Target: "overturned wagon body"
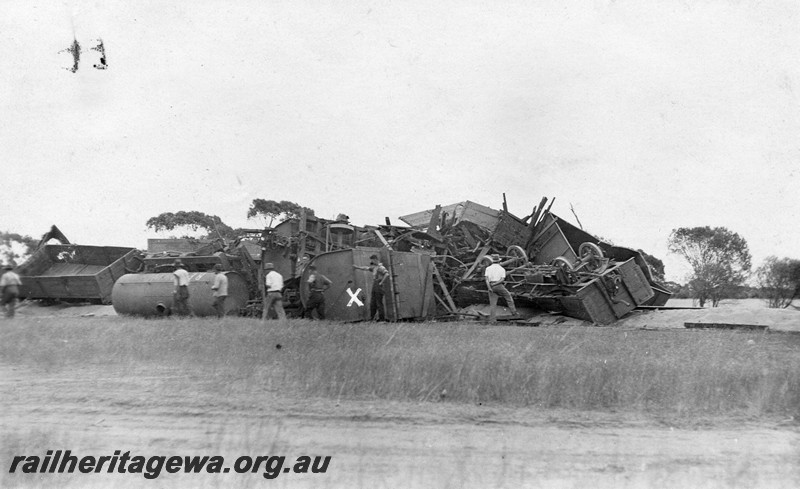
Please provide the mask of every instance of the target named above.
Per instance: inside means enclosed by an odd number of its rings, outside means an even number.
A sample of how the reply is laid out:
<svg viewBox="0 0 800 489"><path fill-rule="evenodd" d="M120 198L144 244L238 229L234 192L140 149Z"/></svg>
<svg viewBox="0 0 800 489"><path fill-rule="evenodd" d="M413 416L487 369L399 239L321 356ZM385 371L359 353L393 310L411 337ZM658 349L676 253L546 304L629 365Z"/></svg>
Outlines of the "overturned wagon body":
<svg viewBox="0 0 800 489"><path fill-rule="evenodd" d="M539 308L561 312L566 315L603 325L610 324L621 318L637 307L645 304L655 296L642 271L632 258L623 262L616 263L597 277L589 277L571 284L515 284L515 293L522 300L526 299Z"/></svg>
<svg viewBox="0 0 800 489"><path fill-rule="evenodd" d="M322 253L309 262L316 266L318 271L332 281L332 285L325 293L327 318L348 321L370 320L370 301L373 285L372 273L355 269L352 265L369 266L371 255L378 255L389 272L389 277L384 284L384 302L387 319L392 320L427 318L432 317L435 313L431 256L424 254L394 251L384 248L369 248L363 247ZM308 302L308 288L304 286L301 289L301 299L304 305ZM301 283L306 284L311 272L307 267L301 278Z"/></svg>
<svg viewBox="0 0 800 489"><path fill-rule="evenodd" d="M174 285L172 273L143 273L141 274L129 274L120 278L113 286L112 299L114 309L119 315L156 316L168 316L173 308L173 297ZM215 273L189 273L189 308L194 316L210 316L215 315L213 292L211 288L214 282ZM237 315L247 303L249 296L247 281L236 272L224 272L228 279L228 295L225 302L225 314Z"/></svg>
<svg viewBox="0 0 800 489"><path fill-rule="evenodd" d="M535 266L509 274L506 286L518 306L526 306L559 313L601 325L608 325L623 317L637 307L648 303L654 296L654 291L649 285L642 271L635 263L632 258L623 262L616 262L601 274L587 274L574 281L558 279L559 273L555 267ZM488 303L485 282L481 279L463 281L454 292L454 297L457 304L463 307L475 303Z"/></svg>
<svg viewBox="0 0 800 489"><path fill-rule="evenodd" d="M86 300L98 301L106 304L110 302L114 281L126 273L126 263L136 252L135 248L79 245L65 244L67 245L46 245L37 250L23 265L17 268L17 273L22 277L21 297L33 299Z"/></svg>
<svg viewBox="0 0 800 489"><path fill-rule="evenodd" d="M570 261L575 261L579 259L579 249L581 244L586 242L595 243L605 257L616 262L622 262L630 260L637 266L646 283L640 284L631 284L632 287L640 287L644 290L637 295L647 295L649 299L636 305L664 306L672 294L666 286L655 280L642 254L630 248L615 246L605 243L588 233L572 225L554 214L548 212L542 220L537 229L528 252L534 264L548 264L558 257L563 257Z"/></svg>

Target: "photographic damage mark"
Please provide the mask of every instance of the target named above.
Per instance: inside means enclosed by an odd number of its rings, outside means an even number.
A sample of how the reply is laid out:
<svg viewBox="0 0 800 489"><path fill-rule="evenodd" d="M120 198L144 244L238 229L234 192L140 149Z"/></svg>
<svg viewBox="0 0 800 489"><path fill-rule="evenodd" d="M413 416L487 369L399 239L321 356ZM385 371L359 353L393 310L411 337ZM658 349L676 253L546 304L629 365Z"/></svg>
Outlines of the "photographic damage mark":
<svg viewBox="0 0 800 489"><path fill-rule="evenodd" d="M73 66L70 68L64 68L74 73L78 72L82 48L80 44L74 37L72 44L67 48L58 52L61 53L68 52L72 54L73 60ZM106 70L108 66L105 48L102 39L97 39L97 45L91 48L89 50L98 52L100 56L99 63L93 64L93 68L100 70Z"/></svg>
<svg viewBox="0 0 800 489"><path fill-rule="evenodd" d="M107 69L107 62L105 50L104 45L102 39L98 39L98 45L90 49L100 53L100 64L94 64L93 67L99 70L103 70Z"/></svg>
<svg viewBox="0 0 800 489"><path fill-rule="evenodd" d="M72 43L69 48L59 51L59 54L64 52L68 52L72 54L73 58L73 64L72 68L64 68L74 73L77 72L79 65L81 50L80 44L78 43L77 39L74 38Z"/></svg>

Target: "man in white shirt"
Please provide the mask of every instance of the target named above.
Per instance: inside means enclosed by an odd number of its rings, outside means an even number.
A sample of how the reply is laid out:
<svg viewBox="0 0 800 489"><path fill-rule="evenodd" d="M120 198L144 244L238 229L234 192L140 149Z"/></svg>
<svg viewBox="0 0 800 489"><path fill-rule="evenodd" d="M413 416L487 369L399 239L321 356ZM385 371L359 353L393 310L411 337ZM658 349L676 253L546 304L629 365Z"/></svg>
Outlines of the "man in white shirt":
<svg viewBox="0 0 800 489"><path fill-rule="evenodd" d="M214 267L215 278L212 288L214 299L214 309L216 310L218 318L223 318L225 314L225 303L228 293L228 279L223 270L222 264L217 263Z"/></svg>
<svg viewBox="0 0 800 489"><path fill-rule="evenodd" d="M173 312L179 316L187 316L191 314L189 307L189 292L188 288L189 280L189 275L184 265L181 260L178 259L174 261L175 269L173 273L173 279L175 288L173 298Z"/></svg>
<svg viewBox="0 0 800 489"><path fill-rule="evenodd" d="M262 320L267 320L269 309L274 308L279 320L285 320L286 316L282 303L283 295L283 278L281 274L274 270L274 265L271 263L267 263L263 266L266 273L265 281L266 289L266 301L265 299L262 315Z"/></svg>
<svg viewBox="0 0 800 489"><path fill-rule="evenodd" d="M489 292L490 306L490 322L496 322L496 310L498 297L503 297L515 317L517 313L513 299L508 291L503 284L506 277L506 271L500 264L500 256L494 253L491 257L493 263L484 272L487 288Z"/></svg>
<svg viewBox="0 0 800 489"><path fill-rule="evenodd" d="M16 303L19 293L19 287L21 283L20 277L14 272L11 266L2 267L5 271L0 279L0 293L3 295L0 303L5 310L7 318L14 318Z"/></svg>

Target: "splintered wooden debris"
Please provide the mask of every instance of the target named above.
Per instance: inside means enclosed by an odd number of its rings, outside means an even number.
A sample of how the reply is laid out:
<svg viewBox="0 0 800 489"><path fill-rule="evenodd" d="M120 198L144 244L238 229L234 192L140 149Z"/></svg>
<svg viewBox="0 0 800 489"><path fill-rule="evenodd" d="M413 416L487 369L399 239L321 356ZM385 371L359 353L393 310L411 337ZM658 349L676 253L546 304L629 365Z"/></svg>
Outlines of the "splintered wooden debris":
<svg viewBox="0 0 800 489"><path fill-rule="evenodd" d="M683 327L691 329L733 329L756 330L765 330L769 327L765 325L742 324L732 323L713 323L691 322L685 322Z"/></svg>

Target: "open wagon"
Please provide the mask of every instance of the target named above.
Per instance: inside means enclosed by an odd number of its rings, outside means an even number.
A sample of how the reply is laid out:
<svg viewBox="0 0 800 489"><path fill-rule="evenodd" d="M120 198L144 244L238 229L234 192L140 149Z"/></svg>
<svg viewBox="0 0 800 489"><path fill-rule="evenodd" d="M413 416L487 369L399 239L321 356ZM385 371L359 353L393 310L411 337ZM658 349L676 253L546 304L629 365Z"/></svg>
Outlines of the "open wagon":
<svg viewBox="0 0 800 489"><path fill-rule="evenodd" d="M20 297L33 299L78 300L96 301L106 304L111 303L111 295L114 282L126 273L127 262L137 253L135 248L121 247L62 244L60 245L46 245L40 248L22 265L15 270L21 277Z"/></svg>

